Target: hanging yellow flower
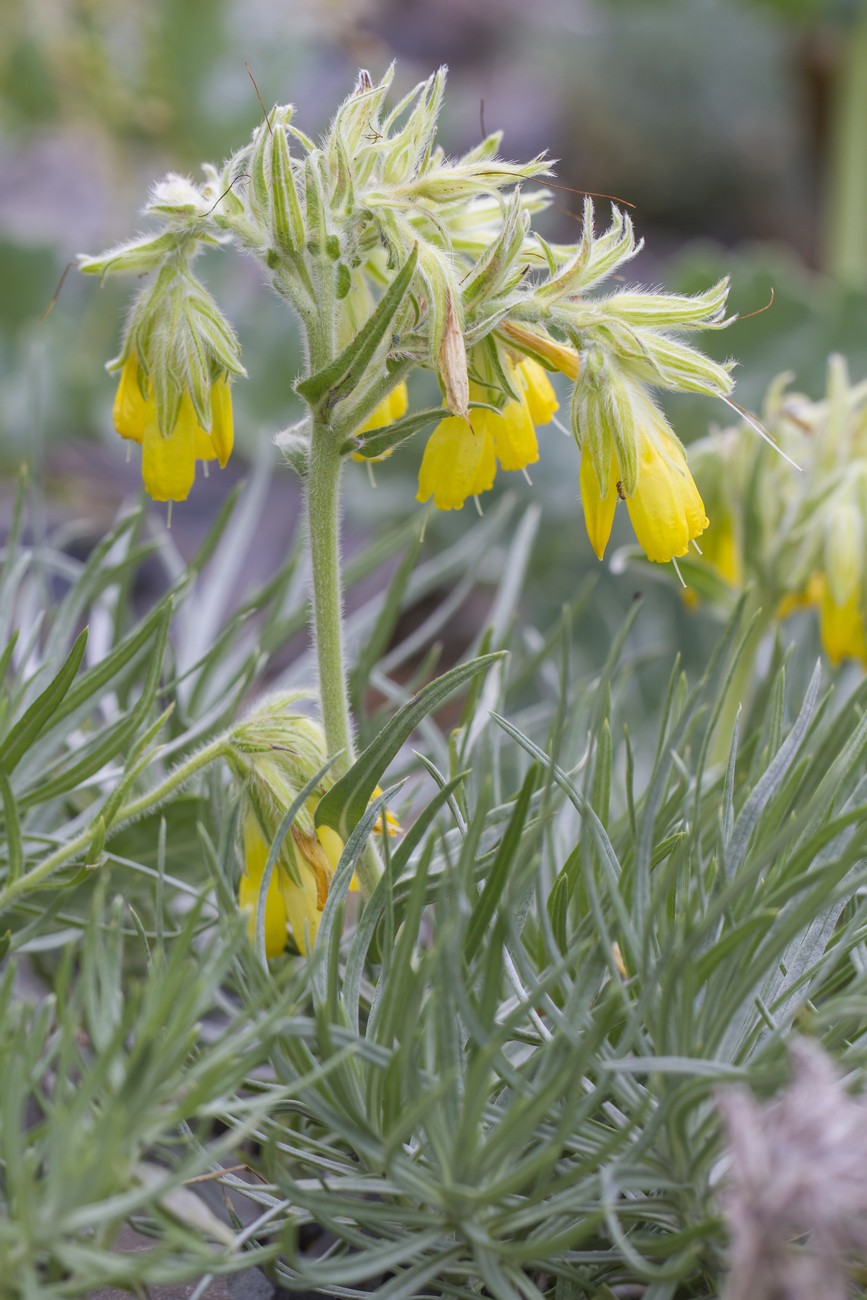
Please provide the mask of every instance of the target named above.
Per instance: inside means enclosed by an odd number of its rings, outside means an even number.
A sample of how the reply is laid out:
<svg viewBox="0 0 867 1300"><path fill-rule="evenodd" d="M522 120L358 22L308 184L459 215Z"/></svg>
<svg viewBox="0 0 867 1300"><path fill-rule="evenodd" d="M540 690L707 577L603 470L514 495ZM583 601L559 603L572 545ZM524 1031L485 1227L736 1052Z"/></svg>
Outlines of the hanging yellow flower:
<svg viewBox="0 0 867 1300"><path fill-rule="evenodd" d="M142 472L145 488L155 501L182 501L187 498L194 482L196 461L217 460L222 468L227 463L233 444L233 418L230 386L225 379L217 379L211 387L211 430L206 430L200 424L188 392L183 392L176 421L170 436L164 437L160 431L154 397L142 391L142 377L135 353L131 352L124 363L113 408L114 426L119 435L143 445Z"/></svg>
<svg viewBox="0 0 867 1300"><path fill-rule="evenodd" d="M344 840L329 826L319 826L312 835L296 824L292 827L273 870L265 898L264 935L266 955L269 959L283 953L289 933L300 952L309 954L315 942L331 883L344 848ZM244 867L238 889L239 908L246 916L249 938L255 943L256 911L270 849L255 813L250 809L244 823ZM384 824L381 816L372 827L376 834L398 835L402 829L391 811L386 810ZM317 800L310 799L307 806L307 812L312 819ZM354 875L349 889L358 890L358 880ZM377 786L372 797L376 798L383 793Z"/></svg>
<svg viewBox="0 0 867 1300"><path fill-rule="evenodd" d="M425 502L432 497L437 508L443 510L460 509L468 498L493 487L498 462L505 471L521 470L539 459L535 425L549 422L558 408L556 397L543 367L531 358L524 358L510 373L511 384L520 394L520 400L510 400L500 411L478 408L471 410L468 420L458 416L448 417L437 425L426 446L420 471L417 500ZM471 401L489 401L489 390L475 383L470 388Z"/></svg>
<svg viewBox="0 0 867 1300"><path fill-rule="evenodd" d="M377 405L365 421L355 432L357 436L388 426L400 419L406 414L409 404L408 390L405 382L401 381L382 402ZM390 449L374 457L366 457L354 452L352 457L357 461L382 461L392 454Z"/></svg>
<svg viewBox="0 0 867 1300"><path fill-rule="evenodd" d="M688 467L685 454L679 442L660 424L651 431L640 429L638 435L636 488L630 496L625 493L616 453L612 455L607 487L604 496L590 457L586 452L582 456L580 471L580 487L588 535L598 558L602 559L609 539L618 497L624 498L637 539L650 561L665 563L686 553L691 541L700 536L708 524L703 503Z"/></svg>
<svg viewBox="0 0 867 1300"><path fill-rule="evenodd" d="M285 847L273 870L265 900L265 951L268 958L278 955L285 949L288 928L300 952L310 952L315 941L331 880L343 849L343 841L330 827L320 827L315 836L308 836L292 827L290 847ZM239 907L246 915L250 940L255 942L256 910L270 848L252 811L246 818L244 829L245 868L239 884ZM358 888L354 879L351 888Z"/></svg>
<svg viewBox="0 0 867 1300"><path fill-rule="evenodd" d="M867 666L867 641L859 591L855 588L841 605L836 602L829 582L824 577L821 581L821 598L819 606L820 637L825 652L833 665L838 666L845 659L854 659Z"/></svg>

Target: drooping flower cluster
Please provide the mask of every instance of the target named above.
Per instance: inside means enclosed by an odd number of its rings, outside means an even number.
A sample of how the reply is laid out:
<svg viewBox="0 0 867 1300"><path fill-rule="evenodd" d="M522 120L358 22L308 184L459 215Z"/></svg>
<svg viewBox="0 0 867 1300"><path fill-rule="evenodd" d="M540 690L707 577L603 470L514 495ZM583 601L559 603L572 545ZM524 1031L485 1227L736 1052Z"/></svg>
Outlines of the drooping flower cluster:
<svg viewBox="0 0 867 1300"><path fill-rule="evenodd" d="M142 445L142 473L144 486L155 501L185 501L194 482L196 462L218 461L221 468L227 463L233 444L233 419L230 386L225 378L216 379L210 389L210 418L206 427L197 415L188 391L182 393L176 419L168 437L161 434L157 407L148 381L143 374L134 351L130 351L124 363L113 409L114 428L121 437Z"/></svg>
<svg viewBox="0 0 867 1300"><path fill-rule="evenodd" d="M726 609L738 589L751 582L759 605L782 620L799 609L817 608L822 646L834 666L849 658L867 664L867 383L850 384L844 359L830 358L826 396L818 402L788 390L788 375L773 383L764 407L764 423L776 446L803 470L798 474L774 449L752 437L744 426L717 431L693 447L693 463L714 492L709 504L714 521L702 541L702 555L691 558L686 570L691 590L708 602Z"/></svg>
<svg viewBox="0 0 867 1300"><path fill-rule="evenodd" d="M270 958L282 954L289 940L302 956L313 950L331 883L345 845L341 837L328 825L315 825L316 806L333 783L326 772L325 736L316 722L292 708L303 696L298 693L265 698L245 721L234 728L227 738L227 753L245 785L240 819L243 868L238 887L239 907L246 916L250 938L255 943L261 907L265 955ZM271 850L286 816L312 781L314 787L299 804L295 817L283 838L271 873L266 883L265 875ZM374 824L374 833L396 834L400 827L389 812Z"/></svg>
<svg viewBox="0 0 867 1300"><path fill-rule="evenodd" d="M467 417L450 416L440 422L427 442L419 475L418 499L424 503L432 497L437 508L447 510L462 507L468 497L487 491L493 486L498 463L503 470L523 470L540 459L535 428L548 424L559 407L553 388L542 366L529 356L515 363L505 358L503 365L509 386L508 396L479 382L470 382L469 394L474 406ZM505 396L503 406L493 406L493 400Z"/></svg>
<svg viewBox="0 0 867 1300"><path fill-rule="evenodd" d="M276 291L294 307L306 336L310 370L295 383L308 415L281 439L291 463L305 474L311 438L337 438L343 455L378 460L426 425L434 424L423 457L417 496L449 510L492 488L497 470L526 470L541 454L536 433L558 410L548 372L559 371L571 381L570 421L581 455L580 486L591 544L603 556L618 502L624 500L641 546L654 561L680 556L708 523L681 445L654 398L655 389L725 396L731 389L730 367L714 363L683 339L692 331L725 326L726 282L695 298L623 288L597 292L638 250L629 218L615 206L609 230L596 234L592 202L586 202L582 237L576 245L551 244L533 229L533 219L551 200L540 184L551 169L542 156L520 165L500 159L498 133L453 161L434 142L446 79L443 68L390 109L391 68L376 85L364 71L319 144L295 128L292 107L275 107L247 144L220 169L206 166L202 185L172 175L155 189L146 211L162 228L81 265L90 273L141 272L155 277L133 308L122 354L117 426L121 435L143 443L145 484L157 499L184 499L192 482L195 460L228 455L228 378L241 372L236 340L228 324L189 268L202 245L233 242L262 261ZM409 411L406 378L419 365L437 373L443 406L422 412Z"/></svg>

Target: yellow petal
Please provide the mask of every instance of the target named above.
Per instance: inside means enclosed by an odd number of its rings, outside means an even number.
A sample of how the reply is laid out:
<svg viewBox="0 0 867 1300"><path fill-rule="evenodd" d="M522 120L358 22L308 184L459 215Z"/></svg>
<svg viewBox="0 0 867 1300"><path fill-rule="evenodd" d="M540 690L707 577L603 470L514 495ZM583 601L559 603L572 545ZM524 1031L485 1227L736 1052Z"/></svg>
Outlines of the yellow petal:
<svg viewBox="0 0 867 1300"><path fill-rule="evenodd" d="M534 358L526 357L517 366L518 374L525 392L525 398L533 424L538 427L549 423L559 407L556 395L544 368Z"/></svg>
<svg viewBox="0 0 867 1300"><path fill-rule="evenodd" d="M298 881L294 880L287 871L280 871L280 887L290 929L299 952L309 955L315 942L321 918L320 895L315 872L298 853Z"/></svg>
<svg viewBox="0 0 867 1300"><path fill-rule="evenodd" d="M233 440L234 434L232 401L230 384L224 379L219 379L212 385L211 394L212 424L210 440L221 468L225 467L233 448Z"/></svg>
<svg viewBox="0 0 867 1300"><path fill-rule="evenodd" d="M387 426L391 423L391 412L392 394L388 394L373 410L362 425L354 432L358 435Z"/></svg>
<svg viewBox="0 0 867 1300"><path fill-rule="evenodd" d="M396 817L386 808L385 813L385 827L386 833L390 836L395 836L402 833L402 829ZM382 834L384 829L381 815L374 824L373 831L377 834ZM383 792L381 787L378 784L375 788L371 797L371 802L381 796Z"/></svg>
<svg viewBox="0 0 867 1300"><path fill-rule="evenodd" d="M145 427L143 445L142 472L145 488L155 501L182 501L187 498L194 482L198 440L196 434L198 425L188 419L179 418L170 437L164 439L159 430L155 417Z"/></svg>
<svg viewBox="0 0 867 1300"><path fill-rule="evenodd" d="M409 404L408 390L405 382L401 381L392 391L390 398L390 421L394 422L401 418L406 414Z"/></svg>
<svg viewBox="0 0 867 1300"><path fill-rule="evenodd" d="M475 418L480 412L474 412L471 425L461 417L449 417L440 422L429 439L424 453L419 475L417 499L423 503L432 497L437 508L444 510L461 508L468 497L487 490L493 485L496 469L496 460L493 439Z"/></svg>
<svg viewBox="0 0 867 1300"><path fill-rule="evenodd" d="M191 399L187 391L182 394L175 431L181 422L189 426L189 431L195 450L195 459L206 461L218 460L222 469L228 461L233 445L233 422L231 392L230 385L224 380L217 380L211 388L211 431L209 432L200 425Z"/></svg>
<svg viewBox="0 0 867 1300"><path fill-rule="evenodd" d="M827 582L825 580L820 609L820 631L822 644L831 663L837 666L845 658L857 659L867 666L867 640L858 592L854 592L843 605L837 605L834 601Z"/></svg>
<svg viewBox="0 0 867 1300"><path fill-rule="evenodd" d="M317 836L320 844L324 850L332 871L336 871L341 856L344 848L344 842L338 833L325 824L317 828Z"/></svg>
<svg viewBox="0 0 867 1300"><path fill-rule="evenodd" d="M507 322L502 327L504 333L521 347L533 352L550 362L553 367L574 381L578 378L580 367L580 358L578 352L573 348L560 343L546 335L542 335L511 322Z"/></svg>
<svg viewBox="0 0 867 1300"><path fill-rule="evenodd" d="M135 353L130 353L122 369L113 407L113 418L115 429L121 437L142 443L146 423L157 421L154 402L142 394L139 384L139 369Z"/></svg>
<svg viewBox="0 0 867 1300"><path fill-rule="evenodd" d="M344 842L338 833L330 827L324 825L317 828L317 838L324 851L330 865L332 872L336 871L341 856L344 848ZM357 876L353 874L349 888L353 891L359 891L360 885Z"/></svg>
<svg viewBox="0 0 867 1300"><path fill-rule="evenodd" d="M603 559L605 550L610 537L618 495L617 487L618 471L615 459L612 456L607 493L603 498L590 455L586 451L582 454L579 477L581 497L587 533L598 559Z"/></svg>
<svg viewBox="0 0 867 1300"><path fill-rule="evenodd" d="M490 432L498 461L504 470L511 471L522 469L539 460L538 443L527 403L511 401L498 413L484 409L473 412L473 427Z"/></svg>
<svg viewBox="0 0 867 1300"><path fill-rule="evenodd" d="M702 551L704 560L713 565L725 580L733 586L739 586L743 580L743 568L741 552L734 530L733 521L729 519L724 519L714 526L709 526L702 544Z"/></svg>
<svg viewBox="0 0 867 1300"><path fill-rule="evenodd" d="M240 912L246 913L247 927L251 942L255 943L256 914L261 886L269 850L253 816L249 816L245 822L244 835L245 870L240 879L238 897ZM280 954L285 947L287 934L287 916L278 878L279 866L275 866L265 898L264 936L266 957L270 958Z"/></svg>
<svg viewBox="0 0 867 1300"><path fill-rule="evenodd" d="M691 540L698 537L708 525L703 503L688 468L684 452L677 442L661 430L652 435L642 432L639 443L638 478L635 492L627 498L627 508L638 541L650 561L664 563L687 552Z"/></svg>

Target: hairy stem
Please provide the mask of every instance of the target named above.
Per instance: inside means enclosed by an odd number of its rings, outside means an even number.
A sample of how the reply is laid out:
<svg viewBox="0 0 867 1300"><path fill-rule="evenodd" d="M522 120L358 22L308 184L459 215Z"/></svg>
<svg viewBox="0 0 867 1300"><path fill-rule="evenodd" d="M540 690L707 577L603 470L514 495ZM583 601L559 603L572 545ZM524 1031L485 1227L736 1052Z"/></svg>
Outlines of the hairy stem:
<svg viewBox="0 0 867 1300"><path fill-rule="evenodd" d="M130 821L156 808L195 774L209 764L224 755L226 740L221 736L193 754L171 772L152 790L122 806L106 828L107 839ZM97 827L93 822L83 833L59 846L56 850L27 872L10 881L0 892L0 912L18 897L39 886L79 854L86 851L93 842Z"/></svg>
<svg viewBox="0 0 867 1300"><path fill-rule="evenodd" d="M319 694L327 754L336 758L331 772L337 777L343 775L351 765L355 756L344 658L340 553L340 479L342 463L338 438L328 423L315 418L313 426L309 470L306 483L306 505L313 592L311 633L317 658ZM365 899L369 898L383 871L376 845L369 842L356 867Z"/></svg>
<svg viewBox="0 0 867 1300"><path fill-rule="evenodd" d="M315 420L312 433L309 471L306 483L307 531L312 573L313 617L311 632L317 660L322 718L328 755L335 758L333 773L338 777L347 771L355 756L350 718L344 659L342 616L342 585L340 565L340 525L339 492L342 459L333 430L325 421Z"/></svg>

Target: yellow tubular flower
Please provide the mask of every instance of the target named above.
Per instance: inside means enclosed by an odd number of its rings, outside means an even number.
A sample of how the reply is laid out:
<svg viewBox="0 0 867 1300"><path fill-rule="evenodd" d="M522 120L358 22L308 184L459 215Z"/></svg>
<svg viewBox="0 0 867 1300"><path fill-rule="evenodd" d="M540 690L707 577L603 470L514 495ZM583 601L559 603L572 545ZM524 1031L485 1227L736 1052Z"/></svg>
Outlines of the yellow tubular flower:
<svg viewBox="0 0 867 1300"><path fill-rule="evenodd" d="M539 460L538 444L532 419L526 402L511 401L498 413L485 409L476 409L470 414L473 427L492 440L496 457L501 467L507 471L520 470Z"/></svg>
<svg viewBox="0 0 867 1300"><path fill-rule="evenodd" d="M533 424L538 427L549 423L559 407L555 392L543 366L532 358L526 356L516 367L518 381L524 391L525 399Z"/></svg>
<svg viewBox="0 0 867 1300"><path fill-rule="evenodd" d="M702 543L702 559L711 566L731 585L737 587L743 583L743 561L740 547L735 533L733 518L724 518L714 525L710 525Z"/></svg>
<svg viewBox="0 0 867 1300"><path fill-rule="evenodd" d="M408 390L405 382L401 381L374 409L363 424L355 432L356 436L385 427L399 420L406 414L409 404ZM373 457L366 457L358 453L353 453L353 458L357 461L382 461L392 454L390 449L380 455Z"/></svg>
<svg viewBox="0 0 867 1300"><path fill-rule="evenodd" d="M827 581L823 578L820 608L820 634L823 647L832 665L837 666L846 658L856 659L867 667L867 639L858 591L854 591L841 606L835 603Z"/></svg>
<svg viewBox="0 0 867 1300"><path fill-rule="evenodd" d="M257 906L269 850L259 828L254 814L250 813L244 822L244 848L245 868L240 880L238 899L241 912L246 915L248 932L251 942L255 943L256 917ZM273 872L265 899L265 951L268 959L279 955L285 947L287 935L287 914L279 882L280 867L278 862Z"/></svg>
<svg viewBox="0 0 867 1300"><path fill-rule="evenodd" d="M331 883L345 846L342 837L332 828L322 825L312 836L293 826L272 874L265 900L265 952L269 959L283 953L289 929L299 952L309 954L315 942ZM239 885L238 900L242 914L246 913L248 934L255 944L256 911L269 850L255 815L251 810L244 823L244 868ZM391 813L385 810L385 832L391 836L400 833L401 828ZM373 827L375 833L383 834L383 819L379 817ZM359 889L358 879L354 874L349 886L354 892ZM307 803L310 814L315 812L316 800L312 799ZM377 786L372 797L382 795L382 789ZM281 860L284 854L290 855L288 861Z"/></svg>
<svg viewBox="0 0 867 1300"><path fill-rule="evenodd" d="M638 480L635 492L627 498L627 508L638 541L650 561L665 563L687 552L690 542L701 534L708 525L703 503L688 467L684 451L675 439L660 428L655 437L645 434L640 438Z"/></svg>
<svg viewBox="0 0 867 1300"><path fill-rule="evenodd" d="M233 447L233 418L230 386L225 379L217 379L211 387L211 432L200 426L189 393L183 392L175 425L169 438L163 437L159 430L156 404L152 396L145 396L141 389L139 368L135 354L131 352L123 367L113 409L115 427L120 436L143 445L142 474L147 493L156 501L185 501L194 482L196 460L218 460L221 467L225 466Z"/></svg>
<svg viewBox="0 0 867 1300"><path fill-rule="evenodd" d="M580 371L580 357L575 348L558 342L550 337L512 322L505 322L502 327L503 333L518 346L544 358L553 367L575 382Z"/></svg>
<svg viewBox="0 0 867 1300"><path fill-rule="evenodd" d="M469 422L460 417L449 417L439 423L427 443L420 470L417 499L424 503L432 497L437 508L441 510L460 509L467 498L492 488L496 473L496 456L493 437L485 425L476 419L479 412L473 411Z"/></svg>
<svg viewBox="0 0 867 1300"><path fill-rule="evenodd" d="M521 470L538 461L539 453L534 424L548 423L558 407L555 395L542 367L527 357L511 370L510 378L522 399L508 401L500 412L478 407L470 412L469 423L461 417L448 417L437 426L427 443L420 472L417 499L423 503L432 497L437 508L443 510L460 509L467 499L491 488L496 475L497 461L505 471ZM470 387L471 400L479 402L489 401L490 394L484 386L474 383Z"/></svg>
<svg viewBox="0 0 867 1300"><path fill-rule="evenodd" d="M677 441L661 427L650 433L641 430L638 449L638 477L634 494L625 498L636 538L650 561L665 563L687 552L690 541L699 536L709 524L702 501L687 465L685 454ZM596 554L601 559L610 536L619 489L620 471L616 458L612 458L607 495L603 498L589 455L582 454L580 482L587 531Z"/></svg>
<svg viewBox="0 0 867 1300"><path fill-rule="evenodd" d="M612 529L615 510L618 498L617 483L619 475L616 461L612 456L607 493L603 496L590 456L586 452L582 453L579 475L580 491L586 527L590 541L598 559L602 560Z"/></svg>
<svg viewBox="0 0 867 1300"><path fill-rule="evenodd" d="M805 588L801 591L790 592L781 599L775 610L775 617L782 621L795 613L815 606L817 608L821 605L825 588L824 579L820 573L814 572L810 577Z"/></svg>

